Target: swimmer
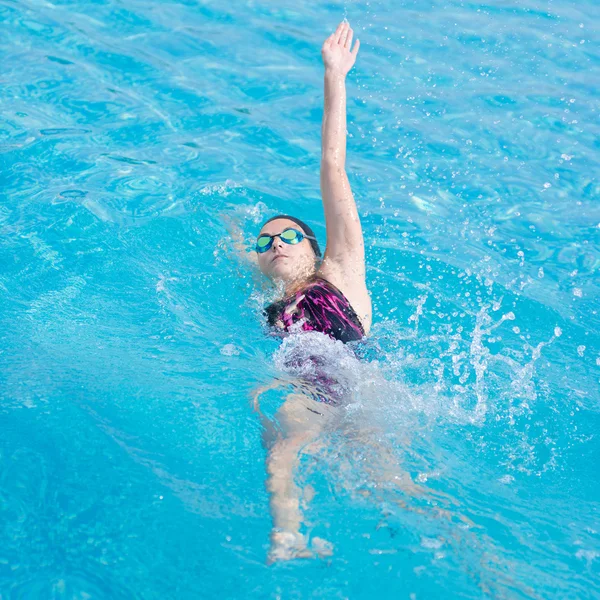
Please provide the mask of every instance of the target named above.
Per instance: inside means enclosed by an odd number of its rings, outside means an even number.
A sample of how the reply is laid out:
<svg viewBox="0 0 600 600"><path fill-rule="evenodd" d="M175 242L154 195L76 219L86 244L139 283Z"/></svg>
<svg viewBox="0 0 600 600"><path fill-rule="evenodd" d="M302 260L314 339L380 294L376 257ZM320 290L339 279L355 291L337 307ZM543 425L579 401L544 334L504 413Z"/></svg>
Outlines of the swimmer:
<svg viewBox="0 0 600 600"><path fill-rule="evenodd" d="M318 331L343 342L359 340L370 331L372 316L372 306L366 283L363 233L356 205L345 169L346 153L346 76L355 63L360 44L359 40L353 41L353 31L345 20L324 42L321 51L325 69L320 185L326 225L327 242L323 256L313 229L294 215L277 215L263 224L256 241L256 259L261 272L282 290L283 298L267 307L266 314L269 325L282 333L298 331ZM279 430L267 458L267 484L274 527L271 537L270 562L298 557L329 554L331 549L325 540L313 539L313 550L308 549L306 538L299 532L302 522L301 491L295 484L293 475L301 453L310 452L310 448L328 422L335 417L334 401L328 395L290 394L275 416Z"/></svg>
<svg viewBox="0 0 600 600"><path fill-rule="evenodd" d="M323 254L311 227L295 216L282 214L269 219L260 228L253 252L244 254L253 259L262 273L281 291L282 298L266 307L265 316L271 330L282 336L295 333L327 336L344 344L359 340L370 332L372 317L372 305L366 282L363 232L346 170L346 76L355 63L360 44L357 39L353 46L353 31L345 20L324 42L321 52L325 68L320 185L326 225L327 243ZM320 448L319 437L339 418L338 407L342 400L338 382L320 366L318 357L309 353L290 359L298 361L298 368L314 360L316 376L298 386L301 392L289 394L275 416L275 425L263 417L266 444L269 449L266 463L267 481L273 525L268 562L332 554L331 544L319 538L312 538L311 548L301 530L303 522L302 510L315 495L310 486L301 489L293 479L301 454L312 454ZM254 394L254 407L260 413L258 398L265 391L290 382L282 382L261 388ZM403 488L405 477L395 464L392 477ZM239 234L235 249L244 250Z"/></svg>

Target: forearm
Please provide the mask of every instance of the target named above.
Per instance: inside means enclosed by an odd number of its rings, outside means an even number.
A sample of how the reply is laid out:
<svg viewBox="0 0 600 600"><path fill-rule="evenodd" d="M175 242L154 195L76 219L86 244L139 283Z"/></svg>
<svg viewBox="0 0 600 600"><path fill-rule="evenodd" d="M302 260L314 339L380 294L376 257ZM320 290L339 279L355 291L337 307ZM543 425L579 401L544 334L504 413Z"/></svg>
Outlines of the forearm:
<svg viewBox="0 0 600 600"><path fill-rule="evenodd" d="M322 127L322 146L321 165L328 164L335 165L337 170L345 170L346 148L346 94L345 75L337 71L326 69L324 79L324 107Z"/></svg>

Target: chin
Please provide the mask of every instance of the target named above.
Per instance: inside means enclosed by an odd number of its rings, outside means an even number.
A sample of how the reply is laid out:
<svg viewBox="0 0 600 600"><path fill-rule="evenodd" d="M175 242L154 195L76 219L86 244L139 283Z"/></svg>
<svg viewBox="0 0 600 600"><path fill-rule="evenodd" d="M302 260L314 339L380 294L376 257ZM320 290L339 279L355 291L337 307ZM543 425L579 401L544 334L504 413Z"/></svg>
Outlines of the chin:
<svg viewBox="0 0 600 600"><path fill-rule="evenodd" d="M294 279L294 275L292 271L288 268L277 268L277 267L271 271L270 276L272 279L276 279L281 281L286 282L290 281Z"/></svg>

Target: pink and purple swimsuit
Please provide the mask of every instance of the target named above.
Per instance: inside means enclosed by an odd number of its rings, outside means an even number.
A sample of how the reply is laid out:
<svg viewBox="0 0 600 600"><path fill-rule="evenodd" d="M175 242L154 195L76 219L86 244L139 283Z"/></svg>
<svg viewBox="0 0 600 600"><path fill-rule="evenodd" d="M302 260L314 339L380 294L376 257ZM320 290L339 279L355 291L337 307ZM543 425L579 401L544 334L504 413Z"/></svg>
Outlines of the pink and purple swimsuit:
<svg viewBox="0 0 600 600"><path fill-rule="evenodd" d="M328 281L322 278L317 279L292 296L269 305L265 310L269 325L286 332L293 331L295 325L304 331L319 331L345 343L359 340L365 335L364 330L357 315L347 299L340 290Z"/></svg>
<svg viewBox="0 0 600 600"><path fill-rule="evenodd" d="M267 306L265 310L269 325L281 332L308 331L320 332L344 343L361 340L365 334L363 327L357 315L347 299L339 289L323 278L318 278L299 291L291 296ZM315 355L291 355L286 362L291 371L296 373L304 371L308 361L313 374L305 381L313 391L311 395L316 401L335 406L342 404L347 393L343 384L323 362L323 356ZM319 412L307 407L311 411L320 414ZM306 378L300 375L301 380Z"/></svg>

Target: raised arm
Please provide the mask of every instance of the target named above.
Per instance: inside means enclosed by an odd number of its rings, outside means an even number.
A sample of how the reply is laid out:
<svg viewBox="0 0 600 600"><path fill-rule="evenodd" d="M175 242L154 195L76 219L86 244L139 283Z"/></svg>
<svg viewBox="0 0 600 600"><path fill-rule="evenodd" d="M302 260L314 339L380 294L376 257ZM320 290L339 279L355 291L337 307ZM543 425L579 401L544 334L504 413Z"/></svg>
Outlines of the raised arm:
<svg viewBox="0 0 600 600"><path fill-rule="evenodd" d="M345 20L323 44L322 55L325 67L324 86L324 108L322 128L322 146L320 183L326 221L327 243L323 262L319 273L342 290L359 315L367 330L371 319L371 306L366 287L364 245L362 230L356 205L345 169L346 151L346 75L354 65L360 44L358 39L352 49L353 31Z"/></svg>

